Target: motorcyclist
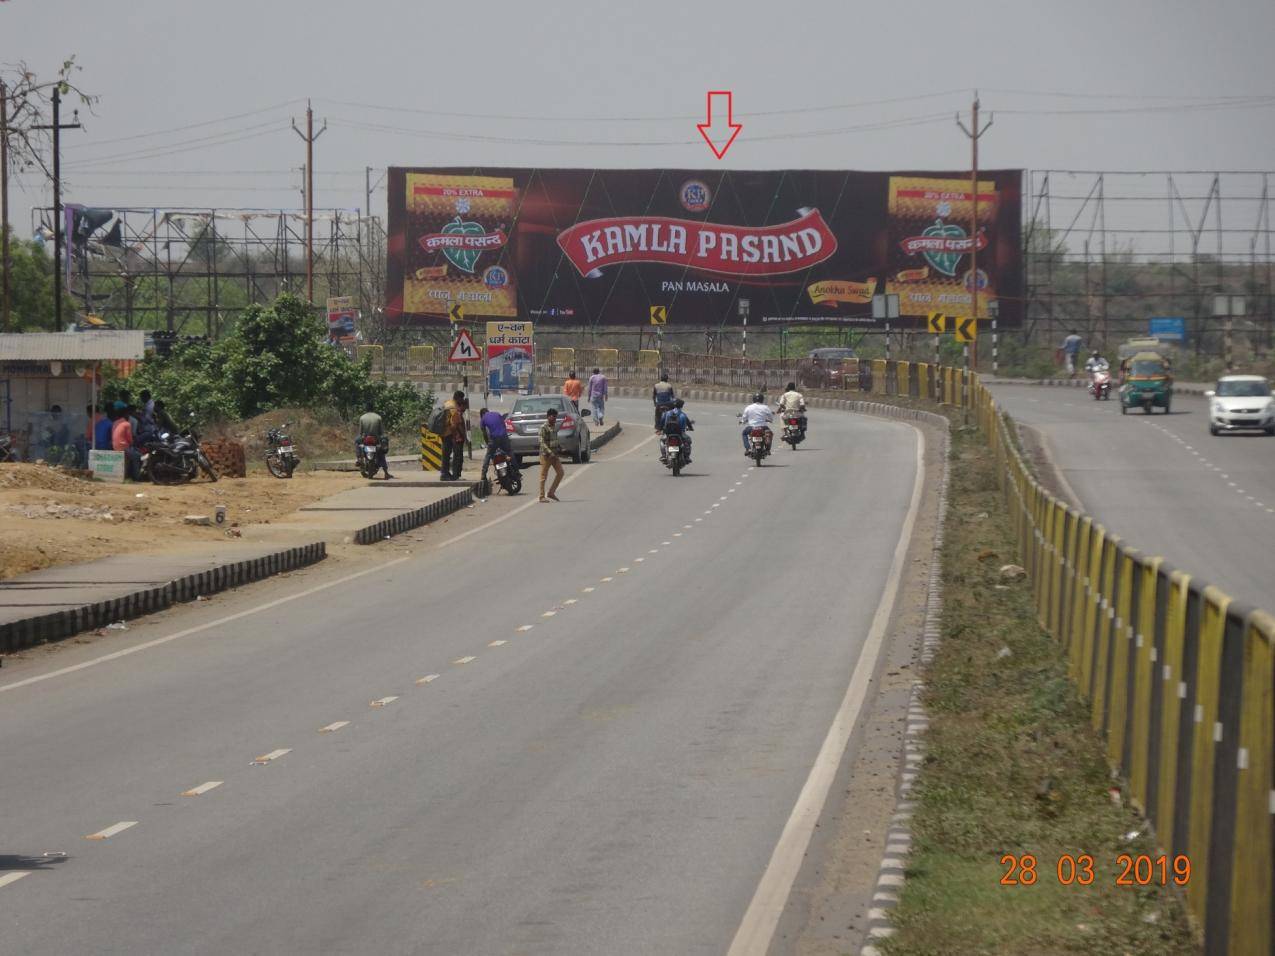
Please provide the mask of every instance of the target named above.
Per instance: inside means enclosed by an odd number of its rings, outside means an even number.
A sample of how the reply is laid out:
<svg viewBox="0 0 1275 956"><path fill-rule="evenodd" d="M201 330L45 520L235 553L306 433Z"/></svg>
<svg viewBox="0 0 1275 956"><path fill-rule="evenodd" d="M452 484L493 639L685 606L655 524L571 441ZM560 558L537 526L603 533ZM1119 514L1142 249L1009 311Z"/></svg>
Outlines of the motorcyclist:
<svg viewBox="0 0 1275 956"><path fill-rule="evenodd" d="M655 410L655 430L659 431L663 414L673 407L676 398L673 386L669 382L665 371L661 370L659 380L652 389L652 397Z"/></svg>
<svg viewBox="0 0 1275 956"><path fill-rule="evenodd" d="M772 433L769 426L774 419L774 414L764 400L764 394L759 392L754 395L752 404L746 406L740 416L744 426L742 433L742 437L745 454L749 455L749 437L753 427L766 427L766 444L769 449L772 437Z"/></svg>
<svg viewBox="0 0 1275 956"><path fill-rule="evenodd" d="M789 382L779 402L776 412L781 418L789 414L799 419L800 434L804 437L807 429L806 407L803 395L797 390L795 382Z"/></svg>
<svg viewBox="0 0 1275 956"><path fill-rule="evenodd" d="M373 405L370 401L365 407L365 413L360 417L358 425L359 431L355 441L357 454L362 454L362 446L361 439L365 436L371 436L377 438L376 467L382 470L386 481L392 477L388 470L387 454L388 446L388 439L386 435L382 418L375 410Z"/></svg>
<svg viewBox="0 0 1275 956"><path fill-rule="evenodd" d="M685 460L688 465L691 461L692 441L689 433L693 428L693 423L683 410L684 401L679 398L674 401L672 408L665 412L661 419L660 433L665 437L676 434L682 437ZM666 443L662 442L662 452L661 461L665 458Z"/></svg>
<svg viewBox="0 0 1275 956"><path fill-rule="evenodd" d="M1107 360L1101 356L1100 352L1095 349L1087 360L1084 367L1086 372L1091 375L1095 372L1102 371L1104 372L1109 370L1109 364Z"/></svg>

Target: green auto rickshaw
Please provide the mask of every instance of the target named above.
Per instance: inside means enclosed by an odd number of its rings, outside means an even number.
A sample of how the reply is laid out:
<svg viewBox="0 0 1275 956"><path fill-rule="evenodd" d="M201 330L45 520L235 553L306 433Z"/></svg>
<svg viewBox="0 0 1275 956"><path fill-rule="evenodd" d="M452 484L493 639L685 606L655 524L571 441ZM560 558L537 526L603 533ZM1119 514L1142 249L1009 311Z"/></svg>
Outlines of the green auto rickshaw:
<svg viewBox="0 0 1275 956"><path fill-rule="evenodd" d="M1134 354L1121 363L1122 383L1120 390L1121 412L1126 415L1130 409L1140 407L1149 415L1153 407L1163 408L1166 414L1171 411L1172 389L1172 378L1170 364L1163 356L1155 352L1143 351Z"/></svg>

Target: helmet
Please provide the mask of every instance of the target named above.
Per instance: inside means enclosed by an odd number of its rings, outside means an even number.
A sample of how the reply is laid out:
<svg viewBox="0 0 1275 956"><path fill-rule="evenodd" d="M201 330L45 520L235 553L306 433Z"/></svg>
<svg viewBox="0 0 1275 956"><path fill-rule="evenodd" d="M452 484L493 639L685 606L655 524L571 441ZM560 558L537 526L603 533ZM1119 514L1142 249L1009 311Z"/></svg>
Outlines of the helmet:
<svg viewBox="0 0 1275 956"><path fill-rule="evenodd" d="M756 403L760 403L764 402L764 393L760 392L756 392L753 397L753 401Z"/></svg>
<svg viewBox="0 0 1275 956"><path fill-rule="evenodd" d="M675 408L680 409L684 406L684 400L680 398L677 398L674 403Z"/></svg>
<svg viewBox="0 0 1275 956"><path fill-rule="evenodd" d="M1096 358L1100 356L1099 350L1095 349L1091 352L1092 357Z"/></svg>

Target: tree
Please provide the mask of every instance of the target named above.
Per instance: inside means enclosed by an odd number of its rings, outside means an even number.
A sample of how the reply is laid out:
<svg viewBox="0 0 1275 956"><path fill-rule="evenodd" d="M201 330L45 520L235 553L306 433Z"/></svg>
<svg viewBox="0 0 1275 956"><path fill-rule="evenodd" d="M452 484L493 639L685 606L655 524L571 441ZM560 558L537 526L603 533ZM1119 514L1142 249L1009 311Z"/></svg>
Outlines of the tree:
<svg viewBox="0 0 1275 956"><path fill-rule="evenodd" d="M52 314L54 301L53 288L53 263L38 243L10 238L10 297L12 314L11 319L15 331L47 328L47 317Z"/></svg>

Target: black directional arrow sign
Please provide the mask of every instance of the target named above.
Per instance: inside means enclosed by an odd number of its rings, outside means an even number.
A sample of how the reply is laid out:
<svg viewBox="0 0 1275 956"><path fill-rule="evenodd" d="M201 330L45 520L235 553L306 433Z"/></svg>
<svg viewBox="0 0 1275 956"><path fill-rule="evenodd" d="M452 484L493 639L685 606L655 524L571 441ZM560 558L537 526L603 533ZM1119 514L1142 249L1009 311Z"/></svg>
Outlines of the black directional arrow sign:
<svg viewBox="0 0 1275 956"><path fill-rule="evenodd" d="M945 330L946 317L944 313L940 312L932 312L928 314L928 331L933 334L937 335L942 334Z"/></svg>
<svg viewBox="0 0 1275 956"><path fill-rule="evenodd" d="M977 320L970 317L959 317L955 319L955 326L956 340L962 342L968 342L975 340L977 333Z"/></svg>
<svg viewBox="0 0 1275 956"><path fill-rule="evenodd" d="M461 322L464 318L464 310L462 305L458 303L452 305L449 311L449 315L452 322Z"/></svg>

